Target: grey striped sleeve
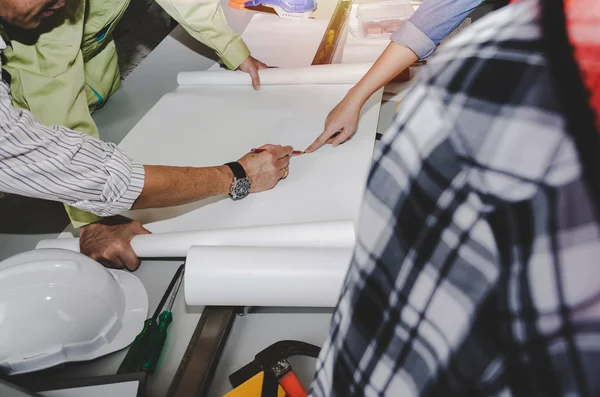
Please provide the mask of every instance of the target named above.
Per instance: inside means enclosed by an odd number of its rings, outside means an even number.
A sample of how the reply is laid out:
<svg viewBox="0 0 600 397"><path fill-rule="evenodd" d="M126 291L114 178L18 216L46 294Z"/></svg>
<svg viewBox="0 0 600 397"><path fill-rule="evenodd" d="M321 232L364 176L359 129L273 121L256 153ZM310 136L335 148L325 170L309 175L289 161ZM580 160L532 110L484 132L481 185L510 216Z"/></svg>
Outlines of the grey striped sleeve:
<svg viewBox="0 0 600 397"><path fill-rule="evenodd" d="M31 112L13 107L10 95L10 88L3 80L0 84L0 191L38 198L63 202L80 209L102 216L111 216L130 209L142 191L144 182L144 169L142 165L134 162L120 149L114 144L104 142L60 126L49 127L42 124Z"/></svg>

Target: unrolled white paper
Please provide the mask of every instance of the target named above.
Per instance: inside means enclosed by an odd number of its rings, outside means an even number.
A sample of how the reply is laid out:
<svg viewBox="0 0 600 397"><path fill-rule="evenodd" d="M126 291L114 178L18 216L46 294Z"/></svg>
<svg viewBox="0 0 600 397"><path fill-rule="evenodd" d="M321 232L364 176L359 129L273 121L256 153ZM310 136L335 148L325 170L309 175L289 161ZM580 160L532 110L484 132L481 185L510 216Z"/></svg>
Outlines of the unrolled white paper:
<svg viewBox="0 0 600 397"><path fill-rule="evenodd" d="M372 63L355 63L351 64L342 64L320 65L292 68L277 68L263 69L259 71L261 85L293 85L316 84L355 84L363 77L372 65ZM182 72L178 74L178 85L201 86L251 86L251 79L248 73L240 71L202 71L198 72Z"/></svg>
<svg viewBox="0 0 600 397"><path fill-rule="evenodd" d="M245 247L219 246L195 246L189 249L184 276L184 291L186 303L190 305L237 306L331 307L335 307L351 260L352 248Z"/></svg>
<svg viewBox="0 0 600 397"><path fill-rule="evenodd" d="M165 164L177 166L214 166L238 159L251 149L267 143L293 146L297 149L305 149L321 133L327 113L340 101L351 86L344 84L324 84L317 87L310 85L264 86L257 92L250 87L180 87L175 93L166 95L118 145L141 164ZM357 219L372 156L380 104L381 93L377 93L364 105L357 131L352 140L334 148L330 144L313 153L292 157L288 177L271 190L252 194L242 200L232 200L225 195L175 207L131 211L123 215L139 221L153 233L176 232L268 225Z"/></svg>
<svg viewBox="0 0 600 397"><path fill-rule="evenodd" d="M353 220L341 221L321 222L234 228L227 229L139 235L132 239L131 244L134 251L141 258L181 258L186 256L190 247L195 245L212 246L229 246L316 247L334 247L353 248L355 240ZM48 248L61 248L79 252L79 240L74 238L68 239L53 239L43 240L38 243L35 249Z"/></svg>

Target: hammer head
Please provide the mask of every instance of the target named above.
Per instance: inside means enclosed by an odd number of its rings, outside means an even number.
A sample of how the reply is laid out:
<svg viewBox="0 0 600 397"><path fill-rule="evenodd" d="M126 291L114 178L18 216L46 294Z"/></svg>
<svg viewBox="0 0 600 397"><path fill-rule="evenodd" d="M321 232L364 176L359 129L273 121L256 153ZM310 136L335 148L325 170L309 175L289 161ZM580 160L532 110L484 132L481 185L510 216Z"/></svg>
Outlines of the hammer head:
<svg viewBox="0 0 600 397"><path fill-rule="evenodd" d="M275 364L271 366L271 370L274 376L278 379L282 377L286 374L292 370L291 366L287 360L285 359L280 359L282 360L278 360Z"/></svg>
<svg viewBox="0 0 600 397"><path fill-rule="evenodd" d="M292 370L287 360L290 357L299 355L317 358L320 351L320 347L300 341L286 340L277 342L257 353L253 361L232 374L229 378L231 385L235 388L262 371L268 372L279 378Z"/></svg>

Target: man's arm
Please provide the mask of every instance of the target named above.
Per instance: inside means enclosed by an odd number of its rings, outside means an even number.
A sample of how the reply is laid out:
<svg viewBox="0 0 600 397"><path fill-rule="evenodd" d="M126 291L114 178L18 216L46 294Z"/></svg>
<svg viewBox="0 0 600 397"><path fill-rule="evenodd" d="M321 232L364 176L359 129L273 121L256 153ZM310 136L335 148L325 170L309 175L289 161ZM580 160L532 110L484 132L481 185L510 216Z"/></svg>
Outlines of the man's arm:
<svg viewBox="0 0 600 397"><path fill-rule="evenodd" d="M250 52L240 36L234 33L230 28L227 22L219 0L157 0L157 2L164 10L190 33L194 38L213 49L229 69L237 69L243 61L250 56Z"/></svg>
<svg viewBox="0 0 600 397"><path fill-rule="evenodd" d="M239 69L249 74L252 80L252 84L255 90L260 89L260 81L258 70L266 68L268 66L252 57L246 45L241 38L230 29L223 12L219 0L157 0L157 3L181 25L182 25L191 36L214 50L228 68L232 70Z"/></svg>
<svg viewBox="0 0 600 397"><path fill-rule="evenodd" d="M143 191L133 205L133 209L165 207L184 204L217 195L223 195L229 193L233 178L233 174L228 166L204 167L180 167L145 165L146 176ZM248 153L238 160L246 172L251 182L251 192L259 192L272 189L283 176L283 169L288 167L291 153L293 149L289 146L264 145L265 152L259 153Z"/></svg>
<svg viewBox="0 0 600 397"><path fill-rule="evenodd" d="M192 37L213 49L230 70L238 69L249 74L255 91L260 89L260 79L258 71L267 67L264 63L250 56L250 52L241 37L233 32L227 23L219 0L156 0L156 2L176 20Z"/></svg>
<svg viewBox="0 0 600 397"><path fill-rule="evenodd" d="M13 108L8 85L3 80L0 84L0 191L67 203L75 207L103 216L111 216L130 209L172 206L191 202L215 195L227 193L234 177L228 167L189 167L143 166L134 162L117 146L59 126L50 127L43 125L30 111ZM139 265L139 260L132 251L129 242L134 235L148 232L138 223L121 218L115 219L110 218L86 226L81 232L80 240L82 252L105 264L135 270ZM239 160L251 182L251 192L257 192L273 188L282 177L284 168L288 166L292 148L265 144L266 151L257 154L248 153Z"/></svg>
<svg viewBox="0 0 600 397"><path fill-rule="evenodd" d="M227 166L198 168L186 167L145 166L146 176L143 191L132 207L136 209L170 206L198 200L211 196L228 193L233 176ZM140 261L133 250L130 243L134 235L150 233L139 222L118 216L107 218L80 229L80 251L108 267L126 268L133 271L139 267ZM268 151L260 154L248 154L239 160L251 181L251 192L256 192L272 188L282 176L282 169L289 165L289 147L282 147L271 145L264 145Z"/></svg>
<svg viewBox="0 0 600 397"><path fill-rule="evenodd" d="M144 170L142 165L132 162L127 155L113 144L109 144L60 126L49 127L44 125L29 111L14 108L11 101L9 86L4 82L0 82L0 190L17 194L67 203L77 208L103 216L111 216L129 209L142 191L144 180Z"/></svg>
<svg viewBox="0 0 600 397"><path fill-rule="evenodd" d="M227 166L205 167L179 167L142 165L134 162L117 146L60 126L48 127L41 123L31 112L13 107L8 86L5 82L0 82L0 189L6 192L67 203L73 206L101 216L111 216L132 209L179 205L228 192L234 176ZM273 188L282 175L282 169L288 166L292 148L266 144L262 153L248 153L239 160L252 183L252 191L257 192Z"/></svg>

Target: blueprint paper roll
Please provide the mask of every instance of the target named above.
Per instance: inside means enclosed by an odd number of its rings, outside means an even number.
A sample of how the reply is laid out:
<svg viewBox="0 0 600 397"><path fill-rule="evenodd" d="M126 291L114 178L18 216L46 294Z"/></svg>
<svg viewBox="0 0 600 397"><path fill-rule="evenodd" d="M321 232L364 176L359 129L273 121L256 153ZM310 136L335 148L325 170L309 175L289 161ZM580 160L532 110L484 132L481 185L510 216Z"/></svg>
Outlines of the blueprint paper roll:
<svg viewBox="0 0 600 397"><path fill-rule="evenodd" d="M355 239L353 220L337 221L261 226L199 231L140 235L133 238L131 243L134 251L140 258L154 258L185 257L190 247L195 245L264 246L315 247L353 247ZM79 239L70 239L41 240L35 248L61 248L79 252Z"/></svg>
<svg viewBox="0 0 600 397"><path fill-rule="evenodd" d="M188 252L184 277L184 288L185 300L188 305L240 306L329 307L335 307L349 266L353 248L274 247L193 246Z"/></svg>
<svg viewBox="0 0 600 397"><path fill-rule="evenodd" d="M358 63L356 64L342 64L320 65L296 68L275 68L263 69L259 71L261 85L292 85L315 84L355 84L364 76L373 63ZM251 79L248 73L240 71L202 71L200 72L180 72L177 79L179 86L251 86Z"/></svg>

